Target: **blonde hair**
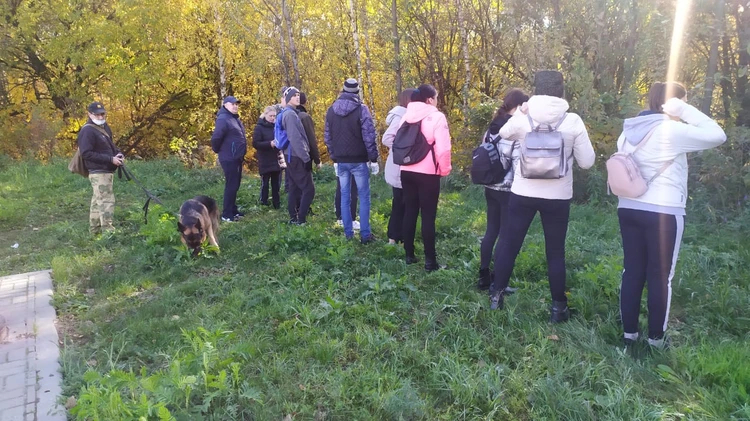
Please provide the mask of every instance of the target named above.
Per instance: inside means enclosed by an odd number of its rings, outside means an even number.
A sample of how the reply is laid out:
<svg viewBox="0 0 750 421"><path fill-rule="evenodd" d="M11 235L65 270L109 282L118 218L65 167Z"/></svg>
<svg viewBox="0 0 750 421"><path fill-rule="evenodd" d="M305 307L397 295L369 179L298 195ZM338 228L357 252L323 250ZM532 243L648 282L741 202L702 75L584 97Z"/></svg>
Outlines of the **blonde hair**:
<svg viewBox="0 0 750 421"><path fill-rule="evenodd" d="M276 111L276 107L274 106L268 106L266 107L265 107L263 112L260 116L260 117L265 119L266 115L271 111Z"/></svg>

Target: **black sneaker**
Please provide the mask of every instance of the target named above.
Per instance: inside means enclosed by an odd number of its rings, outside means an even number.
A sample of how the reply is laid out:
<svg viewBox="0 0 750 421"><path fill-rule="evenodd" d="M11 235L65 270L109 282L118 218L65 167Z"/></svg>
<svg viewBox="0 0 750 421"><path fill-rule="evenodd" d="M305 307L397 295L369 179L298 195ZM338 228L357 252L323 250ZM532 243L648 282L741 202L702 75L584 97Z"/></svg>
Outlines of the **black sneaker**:
<svg viewBox="0 0 750 421"><path fill-rule="evenodd" d="M445 265L441 265L435 261L425 262L425 271L430 272L432 272L443 269L447 269Z"/></svg>
<svg viewBox="0 0 750 421"><path fill-rule="evenodd" d="M407 265L418 263L418 259L414 256L406 256L405 261Z"/></svg>
<svg viewBox="0 0 750 421"><path fill-rule="evenodd" d="M479 269L479 278L477 284L477 288L480 290L488 290L492 282L492 277L489 268L484 269Z"/></svg>
<svg viewBox="0 0 750 421"><path fill-rule="evenodd" d="M514 294L518 289L519 288L515 288L507 287L502 291L502 294L505 296L509 296Z"/></svg>
<svg viewBox="0 0 750 421"><path fill-rule="evenodd" d="M288 223L288 224L293 225L300 226L304 226L305 224L305 222L302 222L296 219L291 219Z"/></svg>
<svg viewBox="0 0 750 421"><path fill-rule="evenodd" d="M364 245L369 244L376 241L375 235L371 234L369 236L361 238L360 242Z"/></svg>
<svg viewBox="0 0 750 421"><path fill-rule="evenodd" d="M245 214L241 212L237 212L234 216L235 219L237 219L241 218L245 216Z"/></svg>
<svg viewBox="0 0 750 421"><path fill-rule="evenodd" d="M490 309L493 310L499 310L503 309L504 305L504 298L502 294L500 293L497 293L490 295Z"/></svg>
<svg viewBox="0 0 750 421"><path fill-rule="evenodd" d="M560 323L564 322L568 320L570 315L569 309L566 302L553 301L553 304L550 309L550 322L555 323Z"/></svg>

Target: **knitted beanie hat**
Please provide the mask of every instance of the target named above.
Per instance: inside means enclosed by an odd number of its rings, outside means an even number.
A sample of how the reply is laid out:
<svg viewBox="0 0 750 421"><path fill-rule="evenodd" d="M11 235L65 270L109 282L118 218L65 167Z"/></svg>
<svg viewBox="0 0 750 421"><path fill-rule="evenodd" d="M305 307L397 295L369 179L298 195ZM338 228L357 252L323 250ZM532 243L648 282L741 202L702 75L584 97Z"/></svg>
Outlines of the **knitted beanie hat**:
<svg viewBox="0 0 750 421"><path fill-rule="evenodd" d="M300 92L297 88L292 86L292 87L287 88L284 95L285 100L288 104L292 97L293 97Z"/></svg>
<svg viewBox="0 0 750 421"><path fill-rule="evenodd" d="M359 91L359 85L357 80L353 78L349 78L344 82L343 91L345 92L354 93L358 93Z"/></svg>

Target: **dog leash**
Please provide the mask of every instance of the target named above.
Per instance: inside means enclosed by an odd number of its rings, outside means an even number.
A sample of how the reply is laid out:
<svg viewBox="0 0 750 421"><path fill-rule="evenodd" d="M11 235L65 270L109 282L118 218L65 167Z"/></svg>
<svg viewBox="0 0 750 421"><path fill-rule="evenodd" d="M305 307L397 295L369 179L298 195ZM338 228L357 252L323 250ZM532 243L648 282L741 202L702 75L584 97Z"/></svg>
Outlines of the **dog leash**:
<svg viewBox="0 0 750 421"><path fill-rule="evenodd" d="M132 181L136 183L144 192L147 196L147 199L142 209L144 210L144 224L148 224L147 217L148 211L151 200L158 204L164 206L160 199L149 191L143 185L127 168L123 163L117 170L119 179L123 179L122 178L124 174L126 181Z"/></svg>

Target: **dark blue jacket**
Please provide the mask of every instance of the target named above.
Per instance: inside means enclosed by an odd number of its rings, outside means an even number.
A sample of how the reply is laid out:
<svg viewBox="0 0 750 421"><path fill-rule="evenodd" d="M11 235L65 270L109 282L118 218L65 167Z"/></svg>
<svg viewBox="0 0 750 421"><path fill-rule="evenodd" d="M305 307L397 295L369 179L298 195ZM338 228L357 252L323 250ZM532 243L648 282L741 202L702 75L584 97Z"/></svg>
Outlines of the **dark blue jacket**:
<svg viewBox="0 0 750 421"><path fill-rule="evenodd" d="M87 169L91 173L112 173L118 168L112 162L112 158L121 152L114 144L112 140L112 133L110 127L105 123L101 128L108 134L106 135L100 132L90 118L81 129L78 134L77 143Z"/></svg>
<svg viewBox="0 0 750 421"><path fill-rule="evenodd" d="M329 109L326 116L325 133L325 142L328 149L329 155L334 162L349 163L377 162L378 152L376 141L377 136L372 118L368 108L361 101L357 94L342 92L339 97Z"/></svg>
<svg viewBox="0 0 750 421"><path fill-rule="evenodd" d="M211 140L211 146L214 152L218 154L219 161L239 161L243 160L247 150L247 141L245 129L237 114L230 113L226 108L222 107L217 114L214 131Z"/></svg>

